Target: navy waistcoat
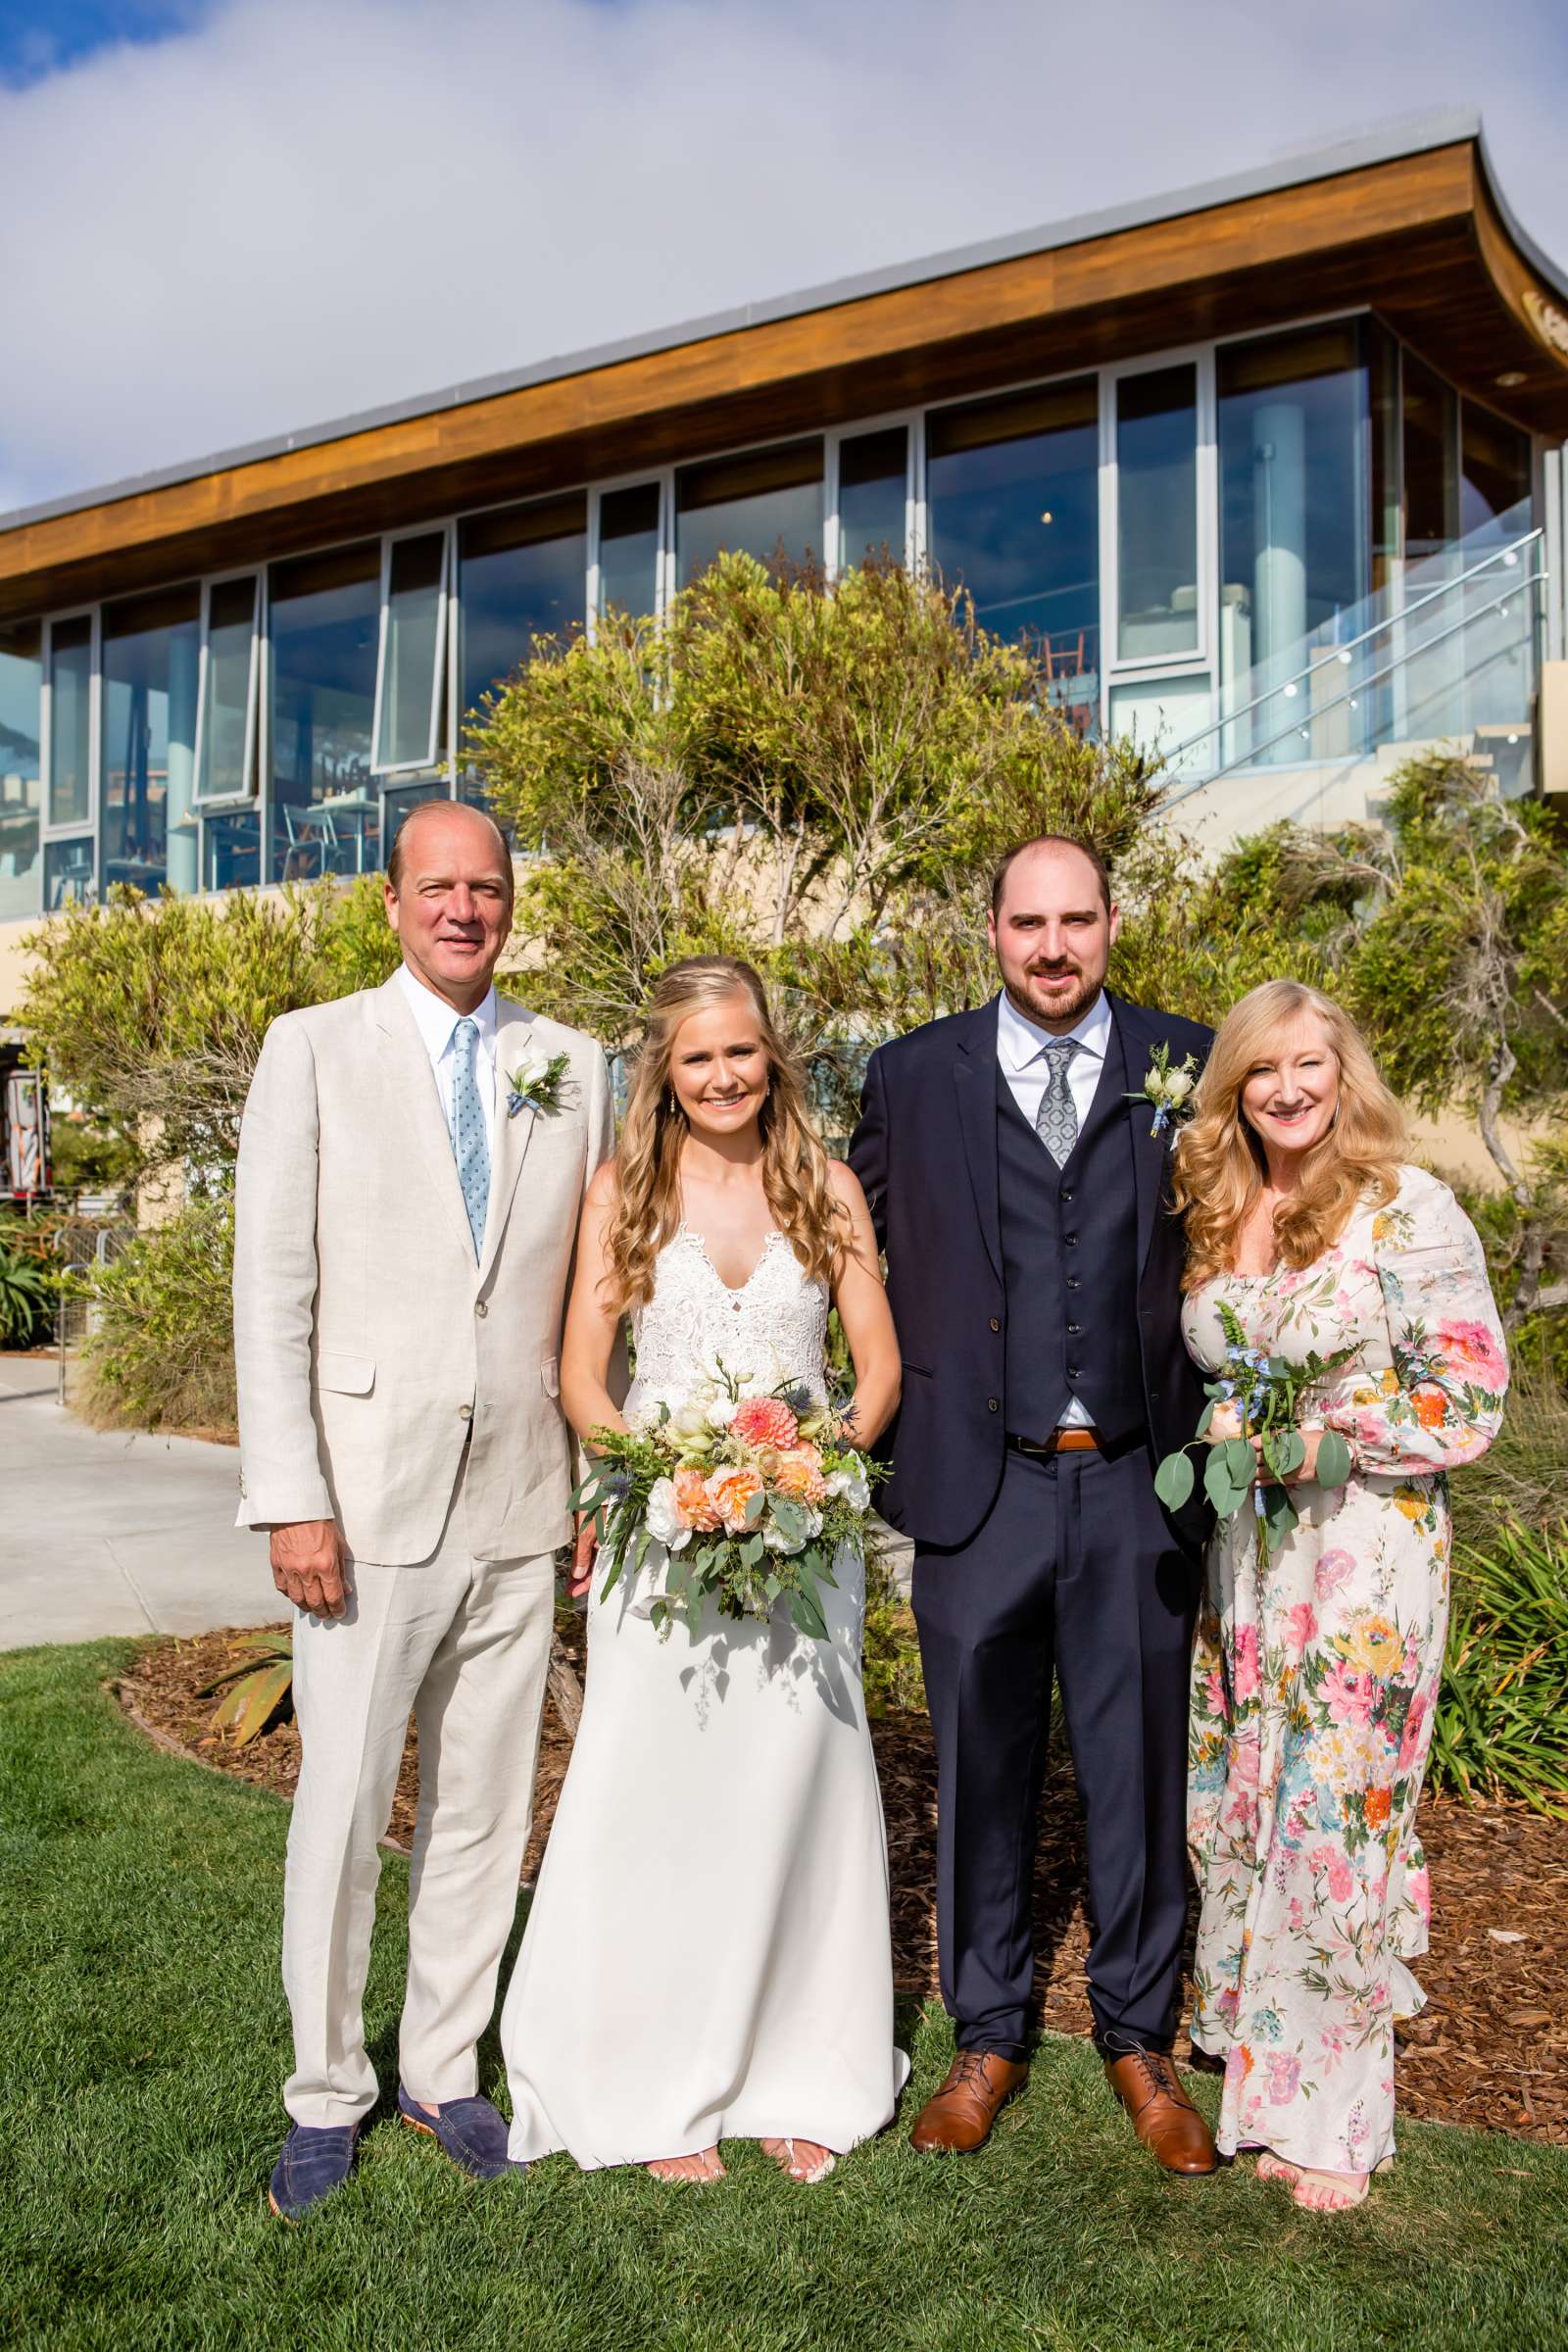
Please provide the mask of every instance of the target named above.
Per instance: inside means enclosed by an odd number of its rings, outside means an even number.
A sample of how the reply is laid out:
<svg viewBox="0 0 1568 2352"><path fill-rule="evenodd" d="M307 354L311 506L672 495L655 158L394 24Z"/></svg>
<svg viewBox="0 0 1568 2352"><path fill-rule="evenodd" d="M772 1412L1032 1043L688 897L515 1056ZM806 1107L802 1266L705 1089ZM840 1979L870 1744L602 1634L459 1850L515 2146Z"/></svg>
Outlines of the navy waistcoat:
<svg viewBox="0 0 1568 2352"><path fill-rule="evenodd" d="M1114 1028L1095 1097L1065 1167L1058 1166L1018 1108L999 1062L997 1073L999 1189L1006 1311L1004 1414L1008 1432L1042 1440L1059 1423L1070 1397L1076 1397L1105 1440L1118 1445L1142 1431L1147 1419L1139 1343L1137 1198L1124 1054Z"/></svg>

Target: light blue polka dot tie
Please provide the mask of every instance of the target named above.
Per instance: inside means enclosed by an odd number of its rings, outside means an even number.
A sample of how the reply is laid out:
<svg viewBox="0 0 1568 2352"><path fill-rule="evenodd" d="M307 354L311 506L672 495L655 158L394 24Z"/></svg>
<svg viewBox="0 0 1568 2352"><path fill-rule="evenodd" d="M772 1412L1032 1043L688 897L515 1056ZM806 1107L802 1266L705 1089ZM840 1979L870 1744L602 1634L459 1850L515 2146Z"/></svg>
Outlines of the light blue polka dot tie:
<svg viewBox="0 0 1568 2352"><path fill-rule="evenodd" d="M478 1026L470 1017L460 1018L455 1028L452 1102L452 1143L477 1261L481 1253L486 1219L490 1174L490 1154L487 1124L476 1079Z"/></svg>

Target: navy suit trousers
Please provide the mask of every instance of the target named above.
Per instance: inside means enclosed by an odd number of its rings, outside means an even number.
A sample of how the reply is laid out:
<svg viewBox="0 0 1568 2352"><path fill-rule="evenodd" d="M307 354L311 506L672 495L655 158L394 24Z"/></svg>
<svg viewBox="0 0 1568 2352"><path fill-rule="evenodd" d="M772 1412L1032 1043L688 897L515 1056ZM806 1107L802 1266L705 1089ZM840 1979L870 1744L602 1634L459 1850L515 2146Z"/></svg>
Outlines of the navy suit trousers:
<svg viewBox="0 0 1568 2352"><path fill-rule="evenodd" d="M1024 2056L1033 1980L1032 1883L1054 1672L1085 1817L1092 1931L1088 1975L1097 2039L1165 2049L1174 2034L1187 1898L1185 1808L1189 1669L1200 1569L1177 1547L1154 1494L1151 1454L1139 1444L1113 1457L1085 1450L1039 1458L1008 1451L1003 1483L987 1520L963 1546L916 1552L912 1596L939 1762L938 1904L942 1993L960 2047Z"/></svg>

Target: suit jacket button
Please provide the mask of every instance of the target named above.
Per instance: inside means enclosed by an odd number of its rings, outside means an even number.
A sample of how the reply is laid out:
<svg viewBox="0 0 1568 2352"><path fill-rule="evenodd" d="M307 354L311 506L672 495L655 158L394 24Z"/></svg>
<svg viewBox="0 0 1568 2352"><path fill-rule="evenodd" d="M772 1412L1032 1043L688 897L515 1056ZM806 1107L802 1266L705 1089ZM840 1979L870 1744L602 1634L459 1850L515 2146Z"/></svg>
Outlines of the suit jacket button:
<svg viewBox="0 0 1568 2352"><path fill-rule="evenodd" d="M477 1317L483 1318L487 1315L488 1309L486 1300L480 1299L475 1303L475 1313Z"/></svg>
<svg viewBox="0 0 1568 2352"><path fill-rule="evenodd" d="M988 1410L995 1415L1000 1409L1000 1400L994 1397L988 1399Z"/></svg>
<svg viewBox="0 0 1568 2352"><path fill-rule="evenodd" d="M460 1417L466 1421L471 1421L473 1410L471 1403L465 1403L458 1408Z"/></svg>
<svg viewBox="0 0 1568 2352"><path fill-rule="evenodd" d="M990 1320L990 1330L994 1333L1000 1333L1002 1327L1000 1318L993 1316Z"/></svg>
<svg viewBox="0 0 1568 2352"><path fill-rule="evenodd" d="M1066 1203L1071 1203L1076 1196L1072 1189L1063 1189L1059 1196L1061 1200Z"/></svg>

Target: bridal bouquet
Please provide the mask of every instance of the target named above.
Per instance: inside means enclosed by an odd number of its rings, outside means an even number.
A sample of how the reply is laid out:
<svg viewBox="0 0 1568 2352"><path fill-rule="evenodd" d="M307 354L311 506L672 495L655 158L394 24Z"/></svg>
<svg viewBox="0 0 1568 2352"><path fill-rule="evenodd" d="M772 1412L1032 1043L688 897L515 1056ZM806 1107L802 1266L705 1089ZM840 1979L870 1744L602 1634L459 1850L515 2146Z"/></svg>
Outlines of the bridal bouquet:
<svg viewBox="0 0 1568 2352"><path fill-rule="evenodd" d="M1306 1450L1300 1428L1307 1394L1323 1385L1355 1351L1349 1348L1325 1358L1312 1351L1297 1362L1250 1348L1234 1309L1221 1301L1218 1311L1227 1343L1223 1370L1205 1386L1206 1402L1194 1440L1159 1462L1154 1481L1155 1493L1168 1509L1179 1509L1192 1494L1196 1473L1188 1451L1208 1438L1216 1417L1223 1413L1238 1433L1210 1441L1203 1487L1219 1518L1230 1517L1250 1501L1255 1515L1259 1566L1264 1569L1300 1518L1290 1489L1283 1482L1302 1466ZM1348 1445L1337 1432L1325 1430L1320 1438L1312 1483L1326 1488L1344 1484L1352 1466Z"/></svg>
<svg viewBox="0 0 1568 2352"><path fill-rule="evenodd" d="M812 1639L826 1638L820 1587L835 1584L831 1565L841 1544L863 1549L871 1483L881 1470L853 1445L839 1414L794 1384L766 1390L722 1367L675 1409L662 1402L638 1426L624 1433L596 1428L590 1440L598 1454L572 1503L597 1519L607 1596L620 1579L645 1570L662 1585L649 1612L662 1629L681 1615L694 1635L706 1598L711 1596L724 1617L766 1616L782 1594L798 1629Z"/></svg>

